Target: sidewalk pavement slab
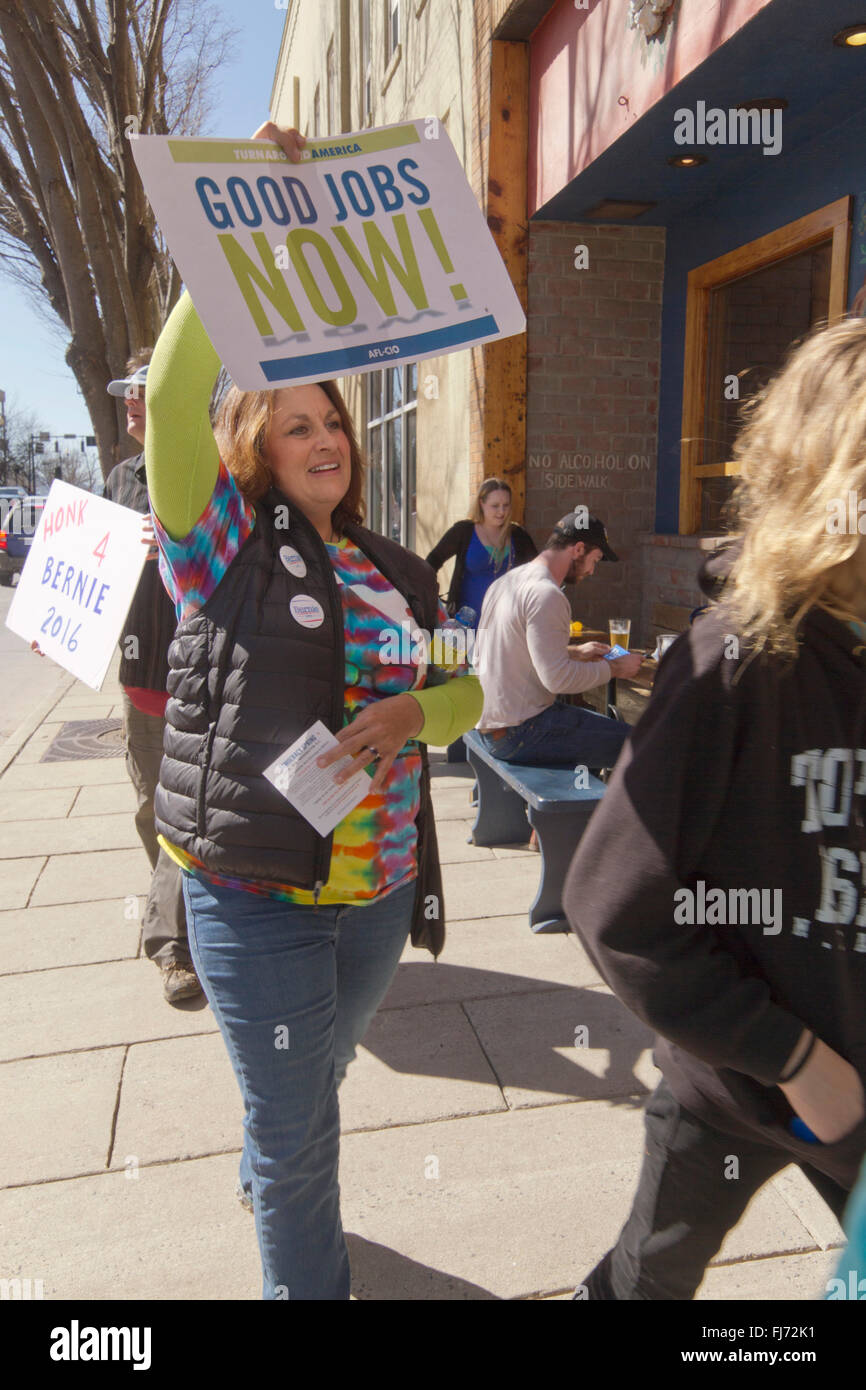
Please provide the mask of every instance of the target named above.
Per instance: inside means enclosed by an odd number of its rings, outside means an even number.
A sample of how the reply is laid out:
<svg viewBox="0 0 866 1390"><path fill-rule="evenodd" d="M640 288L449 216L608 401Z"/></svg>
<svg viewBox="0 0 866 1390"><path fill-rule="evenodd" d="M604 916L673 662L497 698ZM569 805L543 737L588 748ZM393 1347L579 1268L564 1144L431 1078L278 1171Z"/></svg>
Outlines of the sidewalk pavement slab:
<svg viewBox="0 0 866 1390"><path fill-rule="evenodd" d="M90 720L97 721L111 718L115 702L112 698L101 700L95 698L87 702L79 701L70 702L67 698L57 704L51 714L51 723Z"/></svg>
<svg viewBox="0 0 866 1390"><path fill-rule="evenodd" d="M132 818L137 810L137 797L124 769L124 782L105 786L82 786L69 813L71 818L100 814L125 814Z"/></svg>
<svg viewBox="0 0 866 1390"><path fill-rule="evenodd" d="M237 1150L242 1143L243 1101L220 1033L133 1044L129 1049L123 1073L111 1167L125 1169L134 1158L140 1166Z"/></svg>
<svg viewBox="0 0 866 1390"><path fill-rule="evenodd" d="M375 1128L506 1108L501 1093L459 1005L436 1005L397 1012L375 1019L339 1093L343 1131ZM130 1048L123 1076L112 1167L123 1167L129 1155L134 1155L142 1165L183 1159L237 1149L242 1141L242 1101L220 1034L138 1044Z"/></svg>
<svg viewBox="0 0 866 1390"><path fill-rule="evenodd" d="M18 858L4 861L2 866L3 902L7 909L23 908L27 905L36 882L46 862L45 856L38 857Z"/></svg>
<svg viewBox="0 0 866 1390"><path fill-rule="evenodd" d="M526 916L510 916L491 921L480 919L448 923L444 951L436 961L427 953L408 944L380 1011L416 1004L442 1002L446 1000L465 1001L487 997L544 991L559 985L577 986L603 983L583 951L575 952L569 945L575 939L559 934L535 936L528 930Z"/></svg>
<svg viewBox="0 0 866 1390"><path fill-rule="evenodd" d="M4 1232L4 1276L43 1278L45 1300L259 1300L261 1293L261 1275L253 1221L234 1196L240 1153L121 1171L0 1193L0 1227Z"/></svg>
<svg viewBox="0 0 866 1390"><path fill-rule="evenodd" d="M652 1033L631 1014L606 987L570 988L465 1002L464 1006L512 1109L566 1100L641 1097L654 1088L661 1076L651 1062Z"/></svg>
<svg viewBox="0 0 866 1390"><path fill-rule="evenodd" d="M492 848L472 845L468 841L472 820L452 818L444 820L437 820L437 838L440 862L444 865L461 862L494 864L498 858L510 858L530 853L534 854L536 873L540 862L538 855L523 846L513 846L501 849L497 855Z"/></svg>
<svg viewBox="0 0 866 1390"><path fill-rule="evenodd" d="M801 1169L792 1163L775 1177L774 1182L789 1204L812 1235L816 1244L822 1249L836 1247L846 1242L845 1234L839 1222Z"/></svg>
<svg viewBox="0 0 866 1390"><path fill-rule="evenodd" d="M214 1031L217 1025L202 995L172 1007L163 999L161 978L152 961L139 959L73 967L0 977L0 1060L38 1056Z"/></svg>
<svg viewBox="0 0 866 1390"><path fill-rule="evenodd" d="M445 887L446 926L449 920L494 919L522 912L526 913L527 935L532 935L528 922L528 910L537 893L540 868L539 857L534 855L530 858L510 858L490 864L489 870L485 871L475 864L457 863L448 866ZM495 940L496 922L489 921L492 945Z"/></svg>
<svg viewBox="0 0 866 1390"><path fill-rule="evenodd" d="M76 790L72 787L58 790L17 791L15 794L0 798L0 823L40 820L50 817L67 816L76 796ZM6 831L0 833L0 844L5 839Z"/></svg>
<svg viewBox="0 0 866 1390"><path fill-rule="evenodd" d="M9 974L138 957L144 900L136 897L130 900L112 899L90 903L20 909L0 912L0 973Z"/></svg>
<svg viewBox="0 0 866 1390"><path fill-rule="evenodd" d="M9 767L0 780L0 794L15 793L22 790L32 790L103 785L117 783L130 784L123 756L113 756L99 759L51 762L43 764L31 762L23 766L19 761Z"/></svg>
<svg viewBox="0 0 866 1390"><path fill-rule="evenodd" d="M724 1266L710 1266L696 1295L696 1301L747 1300L761 1301L818 1300L824 1297L827 1280L833 1276L839 1257L838 1250L830 1252L821 1251L793 1256L782 1256L747 1260ZM801 1320L809 1321L805 1309ZM781 1344L777 1342L770 1347L778 1350ZM763 1321L757 1315L755 1321Z"/></svg>
<svg viewBox="0 0 866 1390"><path fill-rule="evenodd" d="M0 861L27 853L36 846L44 853L51 856L81 853L94 850L100 851L141 847L133 817L127 814L104 814L77 818L67 817L25 822L19 825L7 824L0 835Z"/></svg>
<svg viewBox="0 0 866 1390"><path fill-rule="evenodd" d="M343 1143L343 1210L353 1271L353 1294L363 1299L528 1297L573 1287L615 1238L627 1210L641 1150L639 1116L614 1112L615 1125L605 1123L604 1106L586 1103L345 1136ZM232 1196L239 1156L237 1152L184 1163L125 1166L124 1172L44 1184L38 1188L39 1221L34 1221L34 1190L22 1188L0 1192L0 1223L5 1233L4 1261L9 1276L43 1278L48 1299L258 1299L260 1281L253 1223ZM808 1271L791 1287L798 1261L750 1258L749 1263L709 1270L706 1297L807 1298L814 1296ZM757 1198L742 1225L754 1239L768 1226L776 1244L803 1248L803 1229L769 1188ZM737 1286L760 1264L756 1288L740 1293ZM596 1161L594 1154L620 1154L629 1149L631 1158Z"/></svg>
<svg viewBox="0 0 866 1390"><path fill-rule="evenodd" d="M55 706L51 717L56 718L59 711L63 718L67 710L91 707L103 709L109 709L115 705L118 697L115 688L107 686L103 691L95 691L77 681Z"/></svg>
<svg viewBox="0 0 866 1390"><path fill-rule="evenodd" d="M379 1129L395 1125L411 1125L431 1120L507 1109L496 1079L460 1004L429 1004L381 1013L373 1019L357 1057L350 1066L339 1095L342 1131Z"/></svg>
<svg viewBox="0 0 866 1390"><path fill-rule="evenodd" d="M464 783L462 787L440 788L434 779L431 784L437 827L441 822L450 819L467 819L474 820L475 810L470 801L471 783ZM526 838L529 839L529 827Z"/></svg>
<svg viewBox="0 0 866 1390"><path fill-rule="evenodd" d="M59 903L83 902L148 893L151 875L150 865L142 847L136 849L95 851L88 853L53 855L45 865L31 899L32 906L41 906Z"/></svg>
<svg viewBox="0 0 866 1390"><path fill-rule="evenodd" d="M0 1157L0 1185L37 1184L49 1179L71 1177L81 1173L105 1171L124 1049L116 1048L12 1062L0 1067L0 1112L4 1117L4 1140ZM38 1200L39 1188L32 1195Z"/></svg>
<svg viewBox="0 0 866 1390"><path fill-rule="evenodd" d="M525 1297L576 1286L615 1240L629 1209L642 1155L642 1116L635 1110L588 1101L344 1136L342 1144L341 1183L345 1229L400 1255L391 1265L407 1260L430 1271L425 1297ZM760 1193L723 1247L721 1258L797 1252L814 1246L809 1233L771 1184ZM356 1288L361 1298L401 1297L397 1277L391 1290ZM448 1280L462 1281L450 1293Z"/></svg>

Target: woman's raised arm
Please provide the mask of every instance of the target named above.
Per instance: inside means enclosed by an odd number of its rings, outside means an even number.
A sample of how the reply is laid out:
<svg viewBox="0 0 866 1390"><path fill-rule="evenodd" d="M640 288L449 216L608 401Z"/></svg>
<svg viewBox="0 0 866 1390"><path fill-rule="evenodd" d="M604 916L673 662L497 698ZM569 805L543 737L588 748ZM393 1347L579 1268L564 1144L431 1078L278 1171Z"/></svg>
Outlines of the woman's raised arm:
<svg viewBox="0 0 866 1390"><path fill-rule="evenodd" d="M158 340L148 372L146 392L147 412L145 451L149 495L154 512L171 539L184 538L202 514L215 488L220 459L209 419L209 402L221 364L188 294L184 293L169 317ZM252 137L276 141L294 163L299 161L305 140L296 129L282 129L268 121Z"/></svg>
<svg viewBox="0 0 866 1390"><path fill-rule="evenodd" d="M210 426L209 402L221 364L188 294L184 293L169 317L156 344L147 377L145 453L149 497L155 514L173 540L186 536L207 505L215 485L219 463L217 446Z"/></svg>

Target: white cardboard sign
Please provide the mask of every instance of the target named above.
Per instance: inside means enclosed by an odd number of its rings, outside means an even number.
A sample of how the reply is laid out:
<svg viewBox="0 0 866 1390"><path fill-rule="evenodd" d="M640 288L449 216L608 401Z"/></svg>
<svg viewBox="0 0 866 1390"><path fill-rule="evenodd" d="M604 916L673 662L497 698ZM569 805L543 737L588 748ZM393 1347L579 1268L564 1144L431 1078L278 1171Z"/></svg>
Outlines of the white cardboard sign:
<svg viewBox="0 0 866 1390"><path fill-rule="evenodd" d="M438 119L430 118L307 143L301 163L292 163L279 146L267 141L137 136L132 147L147 195L183 279L215 347L236 385L245 390L268 389L368 371L458 350L525 331L526 319L501 257L448 136Z"/></svg>
<svg viewBox="0 0 866 1390"><path fill-rule="evenodd" d="M146 560L146 548L142 543L142 515L56 479L52 486L6 618L6 626L29 642L36 641L41 651L92 688L101 688Z"/></svg>

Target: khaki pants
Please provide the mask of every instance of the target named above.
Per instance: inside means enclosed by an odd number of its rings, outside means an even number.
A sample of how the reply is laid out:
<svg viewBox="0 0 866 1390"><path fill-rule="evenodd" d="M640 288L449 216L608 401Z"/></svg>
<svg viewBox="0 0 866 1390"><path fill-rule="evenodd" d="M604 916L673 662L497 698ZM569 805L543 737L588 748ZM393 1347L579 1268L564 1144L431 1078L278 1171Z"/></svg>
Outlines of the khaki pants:
<svg viewBox="0 0 866 1390"><path fill-rule="evenodd" d="M123 731L126 748L126 766L138 800L138 809L135 816L136 828L153 870L143 918L142 941L145 955L163 967L173 961L191 967L180 869L159 845L154 824L154 794L158 782L163 749L164 719L138 711L124 691L123 698Z"/></svg>

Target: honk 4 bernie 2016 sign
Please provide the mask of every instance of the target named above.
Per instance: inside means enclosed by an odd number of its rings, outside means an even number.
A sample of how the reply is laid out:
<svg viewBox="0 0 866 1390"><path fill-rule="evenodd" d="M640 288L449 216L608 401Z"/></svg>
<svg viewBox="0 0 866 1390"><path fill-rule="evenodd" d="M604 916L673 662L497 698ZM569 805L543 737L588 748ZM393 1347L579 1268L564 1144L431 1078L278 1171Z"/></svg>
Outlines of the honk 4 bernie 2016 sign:
<svg viewBox="0 0 866 1390"><path fill-rule="evenodd" d="M278 145L264 141L138 136L133 147L144 187L177 266L216 349L237 386L249 390L315 381L450 352L524 331L526 320L507 272L447 134L435 118L307 143L301 164L293 164Z"/></svg>
<svg viewBox="0 0 866 1390"><path fill-rule="evenodd" d="M94 689L100 689L114 652L147 556L142 540L142 518L138 513L56 479L52 484L34 539L7 615L6 626L29 642L36 641L41 651Z"/></svg>

